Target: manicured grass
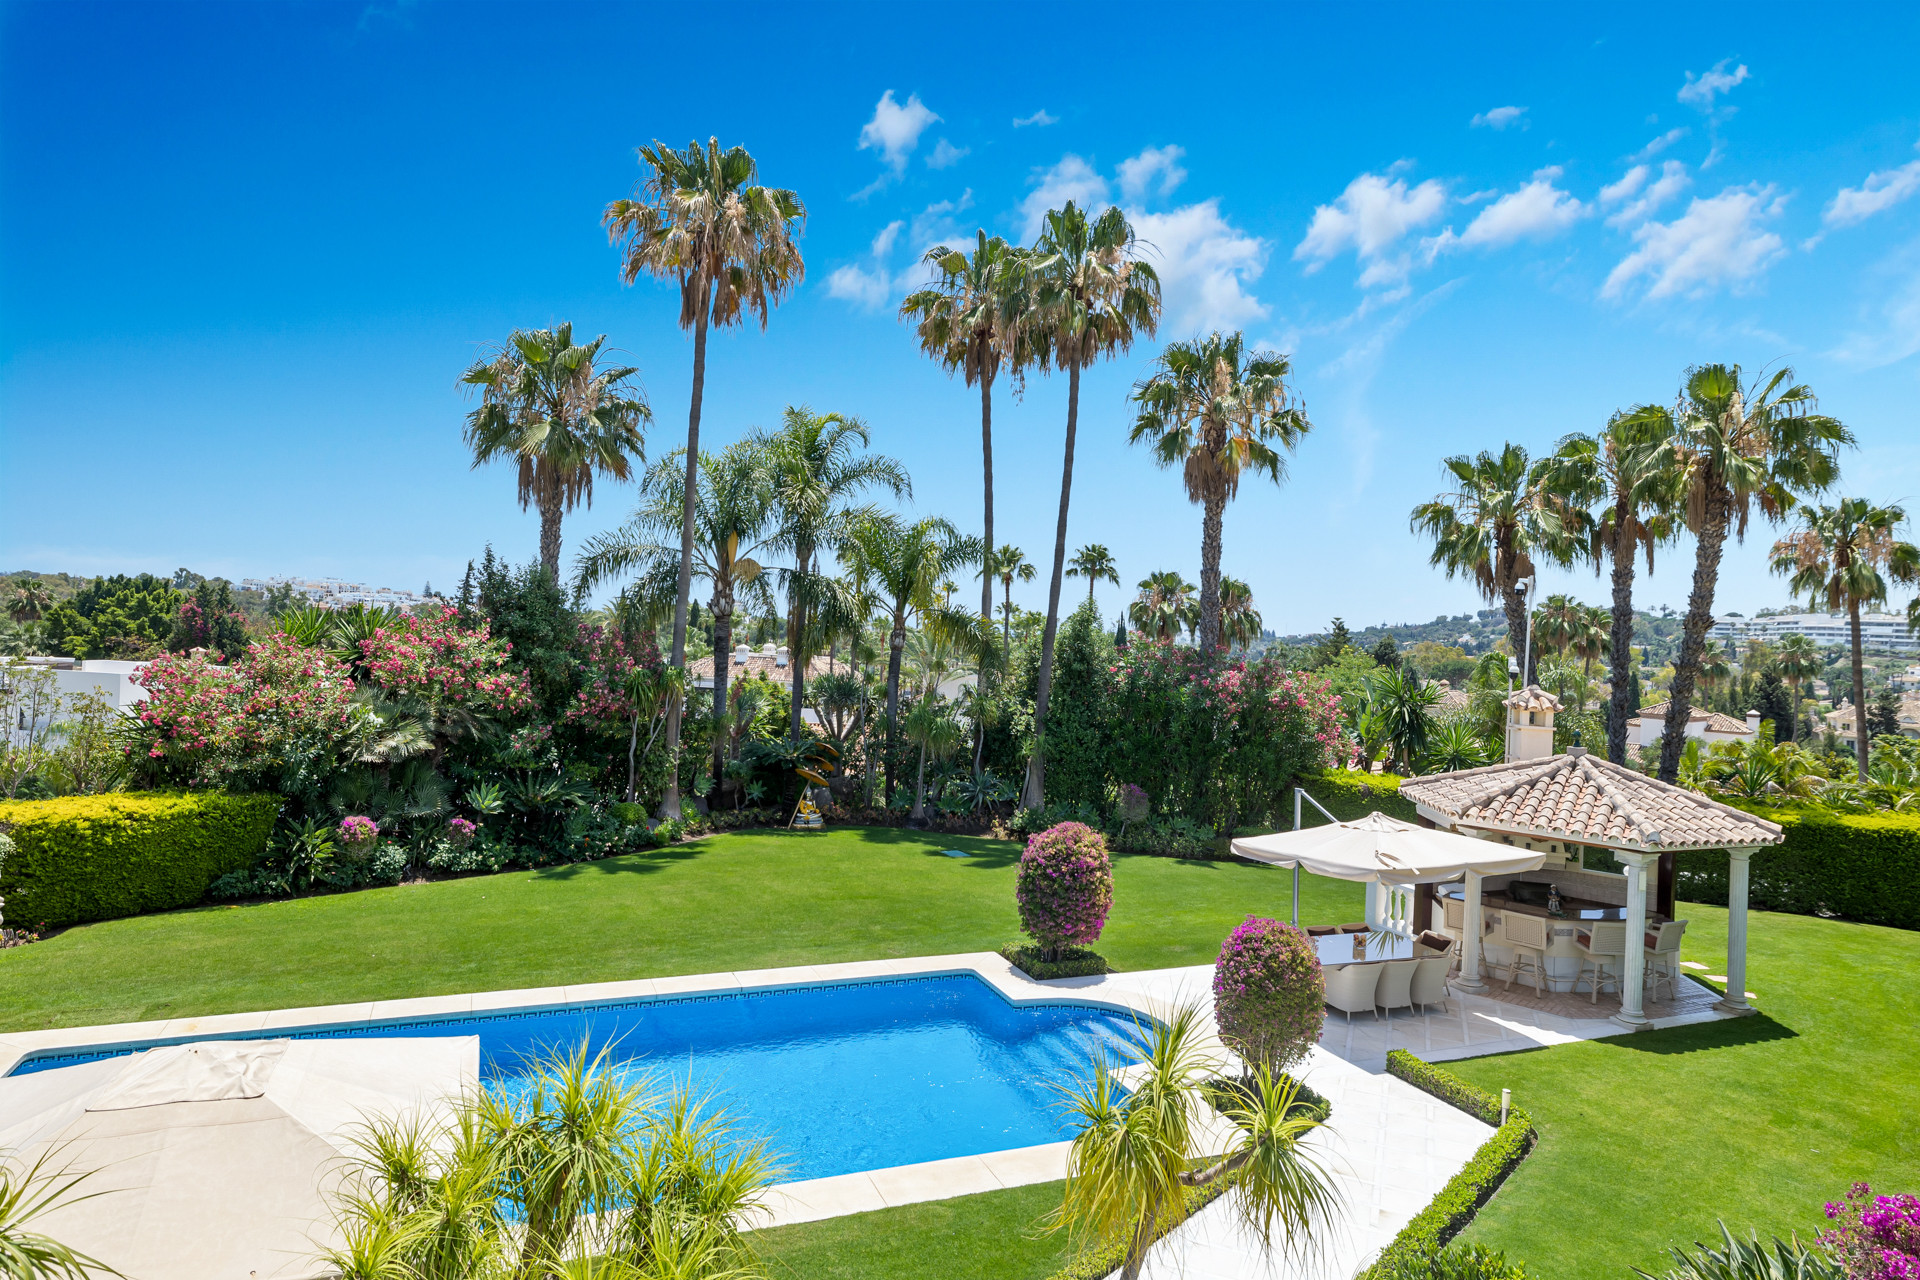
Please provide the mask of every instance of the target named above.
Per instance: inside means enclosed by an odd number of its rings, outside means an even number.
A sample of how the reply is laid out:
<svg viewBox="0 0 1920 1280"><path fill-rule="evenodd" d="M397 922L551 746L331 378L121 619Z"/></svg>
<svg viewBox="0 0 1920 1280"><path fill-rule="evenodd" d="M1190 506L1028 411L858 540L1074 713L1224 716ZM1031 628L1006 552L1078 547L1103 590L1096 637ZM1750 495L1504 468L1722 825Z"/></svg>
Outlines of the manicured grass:
<svg viewBox="0 0 1920 1280"><path fill-rule="evenodd" d="M1039 1234L1037 1220L1060 1203L1062 1184L1055 1182L757 1232L753 1238L769 1262L769 1273L780 1280L1042 1280L1065 1264L1068 1250L1063 1236Z"/></svg>
<svg viewBox="0 0 1920 1280"><path fill-rule="evenodd" d="M1790 915L1759 913L1751 916L1748 983L1761 1016L1447 1064L1449 1069L1493 1092L1508 1086L1539 1124L1541 1143L1476 1219L1463 1238L1505 1250L1554 1280L1618 1280L1633 1265L1659 1274L1670 1266L1668 1247L1717 1238L1717 1218L1739 1233L1814 1235L1825 1225L1820 1206L1863 1178L1882 1191L1920 1190L1920 1037L1914 975L1920 972L1920 933ZM1726 911L1683 903L1690 925L1684 954L1723 974Z"/></svg>
<svg viewBox="0 0 1920 1280"><path fill-rule="evenodd" d="M219 906L81 926L39 944L0 952L0 1031L856 960L991 950L1020 938L1013 891L1019 844L873 828L847 828L818 833L744 832L601 862L249 906ZM1118 969L1141 969L1211 963L1223 938L1249 911L1285 919L1290 909L1290 874L1238 860L1192 861L1130 856L1115 859L1115 907L1098 948ZM1354 920L1362 910L1360 886L1303 876L1303 922ZM944 858L946 848L966 849L972 858Z"/></svg>

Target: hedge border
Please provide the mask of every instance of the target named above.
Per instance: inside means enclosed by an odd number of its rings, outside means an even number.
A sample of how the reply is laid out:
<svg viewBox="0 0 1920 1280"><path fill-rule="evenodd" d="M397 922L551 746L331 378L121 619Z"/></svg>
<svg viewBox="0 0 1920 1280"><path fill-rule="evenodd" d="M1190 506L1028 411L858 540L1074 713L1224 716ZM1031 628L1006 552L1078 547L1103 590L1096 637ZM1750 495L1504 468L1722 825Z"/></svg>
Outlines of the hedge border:
<svg viewBox="0 0 1920 1280"><path fill-rule="evenodd" d="M1343 822L1365 817L1375 810L1411 823L1417 816L1414 804L1399 795L1399 788L1404 779L1394 774L1373 774L1357 770L1330 770L1300 779L1297 785ZM1318 825L1324 817L1310 806L1302 805L1302 823L1307 826Z"/></svg>
<svg viewBox="0 0 1920 1280"><path fill-rule="evenodd" d="M1465 1228L1536 1144L1539 1134L1529 1114L1518 1107L1510 1108L1506 1123L1499 1122L1499 1099L1454 1075L1403 1050L1391 1050L1386 1061L1389 1073L1498 1129L1422 1211L1415 1215L1358 1280L1384 1280L1404 1263L1419 1263L1439 1252Z"/></svg>
<svg viewBox="0 0 1920 1280"><path fill-rule="evenodd" d="M1103 975L1112 971L1104 957L1089 949L1063 946L1061 959L1050 961L1041 959L1039 946L1008 946L999 947L998 954L1031 978L1040 981Z"/></svg>

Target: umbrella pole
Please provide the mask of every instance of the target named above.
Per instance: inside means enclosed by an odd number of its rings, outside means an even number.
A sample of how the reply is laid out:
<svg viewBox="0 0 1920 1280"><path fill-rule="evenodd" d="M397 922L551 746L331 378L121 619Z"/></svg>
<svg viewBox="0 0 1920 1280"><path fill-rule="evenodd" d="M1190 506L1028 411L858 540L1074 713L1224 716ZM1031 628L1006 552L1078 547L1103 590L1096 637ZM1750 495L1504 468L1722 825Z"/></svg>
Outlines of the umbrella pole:
<svg viewBox="0 0 1920 1280"><path fill-rule="evenodd" d="M1297 862L1293 869L1292 886L1292 922L1296 929L1299 925L1299 867ZM1296 786L1294 800L1294 831L1300 830L1302 818L1301 789Z"/></svg>

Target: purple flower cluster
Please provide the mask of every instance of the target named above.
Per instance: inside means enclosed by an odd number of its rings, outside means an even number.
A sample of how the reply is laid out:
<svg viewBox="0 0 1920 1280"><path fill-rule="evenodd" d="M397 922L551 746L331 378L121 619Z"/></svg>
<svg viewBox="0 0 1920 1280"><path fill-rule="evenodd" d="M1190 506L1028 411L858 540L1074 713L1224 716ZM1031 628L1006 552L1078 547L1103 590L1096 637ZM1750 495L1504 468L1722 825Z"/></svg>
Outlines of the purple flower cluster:
<svg viewBox="0 0 1920 1280"><path fill-rule="evenodd" d="M1869 1184L1862 1182L1852 1185L1843 1202L1825 1204L1825 1217L1840 1224L1819 1236L1820 1243L1832 1251L1844 1266L1849 1280L1920 1280L1920 1197L1911 1194L1874 1196Z"/></svg>
<svg viewBox="0 0 1920 1280"><path fill-rule="evenodd" d="M1280 1072L1303 1059L1319 1038L1324 1020L1324 981L1316 947L1301 929L1284 923L1251 915L1224 940L1214 969L1215 1016L1221 1039L1250 1066L1263 1063Z"/></svg>
<svg viewBox="0 0 1920 1280"><path fill-rule="evenodd" d="M377 823L370 817L356 815L344 818L339 825L338 833L341 844L351 849L355 849L372 844L378 838L379 832Z"/></svg>
<svg viewBox="0 0 1920 1280"><path fill-rule="evenodd" d="M470 820L455 816L448 821L447 837L456 847L463 847L470 843L477 831L476 825Z"/></svg>
<svg viewBox="0 0 1920 1280"><path fill-rule="evenodd" d="M1031 836L1019 864L1016 893L1023 929L1054 959L1063 945L1091 943L1099 938L1112 903L1112 875L1110 858L1103 835L1082 823L1068 821Z"/></svg>

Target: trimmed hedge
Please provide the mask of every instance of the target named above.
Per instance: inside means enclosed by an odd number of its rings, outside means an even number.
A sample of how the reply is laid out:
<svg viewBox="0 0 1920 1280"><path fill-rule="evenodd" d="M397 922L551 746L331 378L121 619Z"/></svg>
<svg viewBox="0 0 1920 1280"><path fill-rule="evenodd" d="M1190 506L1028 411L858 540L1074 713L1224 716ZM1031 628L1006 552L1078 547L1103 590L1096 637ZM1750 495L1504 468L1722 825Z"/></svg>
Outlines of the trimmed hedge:
<svg viewBox="0 0 1920 1280"><path fill-rule="evenodd" d="M16 849L0 869L0 895L7 899L6 915L21 924L61 926L174 908L198 902L216 877L252 866L265 847L282 802L277 795L203 793L116 793L35 801L0 802L0 829L9 833Z"/></svg>
<svg viewBox="0 0 1920 1280"><path fill-rule="evenodd" d="M1061 947L1058 959L1052 960L1043 959L1043 949L1037 946L1006 946L999 949L1000 955L1031 978L1038 980L1049 980L1101 975L1112 971L1107 961L1095 951L1074 947Z"/></svg>
<svg viewBox="0 0 1920 1280"><path fill-rule="evenodd" d="M1392 1074L1489 1124L1499 1126L1494 1134L1436 1196L1433 1201L1407 1224L1359 1280L1380 1280L1425 1266L1465 1227L1534 1146L1538 1134L1526 1111L1511 1107L1506 1124L1500 1124L1498 1098L1405 1051L1395 1049L1388 1054L1387 1069Z"/></svg>
<svg viewBox="0 0 1920 1280"><path fill-rule="evenodd" d="M1303 779L1298 784L1341 822L1362 818L1375 811L1409 822L1416 821L1414 804L1397 794L1403 778L1392 774L1372 774L1357 770L1329 770ZM1325 818L1310 805L1302 803L1302 826L1321 825Z"/></svg>
<svg viewBox="0 0 1920 1280"><path fill-rule="evenodd" d="M1749 810L1784 827L1786 839L1782 844L1755 850L1751 857L1749 902L1756 908L1800 914L1836 916L1866 923L1920 930L1920 816L1894 813L1838 814L1822 810L1769 810L1755 807ZM1727 905L1729 863L1725 853L1684 851L1676 854L1676 896L1687 901Z"/></svg>

